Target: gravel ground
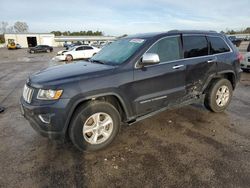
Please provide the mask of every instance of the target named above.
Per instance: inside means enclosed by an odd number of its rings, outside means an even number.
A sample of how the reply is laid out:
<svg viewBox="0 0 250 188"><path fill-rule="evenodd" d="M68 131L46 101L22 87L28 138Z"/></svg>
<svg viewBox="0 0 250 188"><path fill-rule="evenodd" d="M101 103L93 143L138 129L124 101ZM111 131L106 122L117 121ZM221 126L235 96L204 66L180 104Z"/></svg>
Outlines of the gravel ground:
<svg viewBox="0 0 250 188"><path fill-rule="evenodd" d="M236 90L231 104L227 111L219 114L215 114L208 111L201 105L192 105L177 109L166 111L128 127L124 126L118 137L111 146L104 150L92 153L82 153L76 150L71 143L62 143L49 140L37 134L19 112L19 100L25 80L29 74L47 66L50 59L54 56L55 52L47 54L27 54L25 49L10 51L0 48L0 105L6 106L6 111L0 115L0 187L111 187L223 187L227 188L236 187L250 187L250 125L249 121L250 113L250 73L243 73L241 81Z"/></svg>

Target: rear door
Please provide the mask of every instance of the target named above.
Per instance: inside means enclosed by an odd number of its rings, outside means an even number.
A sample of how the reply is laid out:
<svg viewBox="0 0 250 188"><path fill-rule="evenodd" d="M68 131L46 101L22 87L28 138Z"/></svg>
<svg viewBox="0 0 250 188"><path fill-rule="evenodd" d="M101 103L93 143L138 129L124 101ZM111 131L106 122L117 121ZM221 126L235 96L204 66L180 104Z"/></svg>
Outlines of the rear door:
<svg viewBox="0 0 250 188"><path fill-rule="evenodd" d="M193 35L187 34L189 35L183 35L182 39L183 45L183 51L186 68L186 83L187 97L190 98L196 97L198 95L202 92L203 87L207 80L209 76L216 73L217 59L217 57L213 55L209 54L209 44L205 35L196 35L198 34Z"/></svg>
<svg viewBox="0 0 250 188"><path fill-rule="evenodd" d="M231 49L222 37L218 36L207 36L208 40L210 44L210 54L215 55L217 59L217 70L218 72L226 70L230 70L234 71L232 65L233 62L231 61L234 61L234 57L233 59L231 55L227 54L232 52L232 50Z"/></svg>
<svg viewBox="0 0 250 188"><path fill-rule="evenodd" d="M181 58L180 41L180 36L170 36L161 39L154 44L146 53L155 53L159 55L160 60L159 64L149 66L141 68L136 65L134 72L134 82L129 92L134 96L134 103L137 115L142 115L161 108L175 103L185 95L185 67Z"/></svg>

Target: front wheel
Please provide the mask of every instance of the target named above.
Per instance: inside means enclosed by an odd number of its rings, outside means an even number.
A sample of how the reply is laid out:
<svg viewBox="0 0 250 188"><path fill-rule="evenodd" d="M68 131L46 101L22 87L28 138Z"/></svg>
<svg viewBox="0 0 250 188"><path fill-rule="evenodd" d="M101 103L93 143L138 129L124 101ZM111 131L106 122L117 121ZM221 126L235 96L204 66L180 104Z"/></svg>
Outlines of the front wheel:
<svg viewBox="0 0 250 188"><path fill-rule="evenodd" d="M230 81L226 79L221 79L217 80L214 80L213 82L205 94L205 97L204 104L206 108L213 112L223 112L228 106L229 105L232 98L233 90L232 85Z"/></svg>
<svg viewBox="0 0 250 188"><path fill-rule="evenodd" d="M74 114L69 128L69 136L74 145L80 150L97 150L102 149L110 144L114 139L118 133L120 128L121 118L120 120L120 115L116 108L112 104L105 102L98 101L94 102L89 102L79 107Z"/></svg>
<svg viewBox="0 0 250 188"><path fill-rule="evenodd" d="M67 55L66 57L66 61L72 61L73 60L73 56L71 55Z"/></svg>

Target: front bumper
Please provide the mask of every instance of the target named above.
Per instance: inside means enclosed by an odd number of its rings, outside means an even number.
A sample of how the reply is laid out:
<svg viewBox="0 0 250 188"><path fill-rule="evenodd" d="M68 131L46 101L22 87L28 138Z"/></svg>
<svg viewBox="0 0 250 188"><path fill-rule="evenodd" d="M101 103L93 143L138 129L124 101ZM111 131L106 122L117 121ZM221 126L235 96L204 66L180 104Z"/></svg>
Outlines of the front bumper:
<svg viewBox="0 0 250 188"><path fill-rule="evenodd" d="M245 62L241 63L241 69L246 70L250 70L250 62Z"/></svg>
<svg viewBox="0 0 250 188"><path fill-rule="evenodd" d="M55 60L63 61L67 58L66 57L65 55L58 55L53 58Z"/></svg>
<svg viewBox="0 0 250 188"><path fill-rule="evenodd" d="M21 97L20 102L20 106L22 115L28 120L33 129L43 136L53 139L58 139L63 140L65 137L67 129L67 123L66 125L67 119L67 107L69 100L67 99L61 99L52 104L42 105L36 106L26 103ZM50 122L48 123L43 122L39 117L39 115L46 115L49 114L50 118Z"/></svg>

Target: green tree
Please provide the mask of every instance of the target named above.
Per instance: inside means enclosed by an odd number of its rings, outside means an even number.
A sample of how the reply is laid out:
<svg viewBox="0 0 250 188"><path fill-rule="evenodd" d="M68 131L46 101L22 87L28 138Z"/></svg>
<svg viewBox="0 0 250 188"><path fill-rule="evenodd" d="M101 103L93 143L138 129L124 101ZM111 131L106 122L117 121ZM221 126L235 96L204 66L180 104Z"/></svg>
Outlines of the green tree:
<svg viewBox="0 0 250 188"><path fill-rule="evenodd" d="M4 35L2 33L0 36L0 44L3 43L5 43Z"/></svg>
<svg viewBox="0 0 250 188"><path fill-rule="evenodd" d="M51 33L55 35L56 36L61 36L63 34L59 31L52 31Z"/></svg>
<svg viewBox="0 0 250 188"><path fill-rule="evenodd" d="M62 36L60 35L67 36L102 36L104 35L102 31L97 31L99 30L95 31L90 30L86 31L72 31L74 32L66 31L62 31L64 32L58 31L52 31L51 33L55 34L55 36Z"/></svg>

